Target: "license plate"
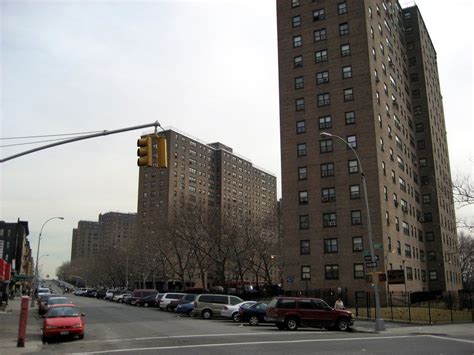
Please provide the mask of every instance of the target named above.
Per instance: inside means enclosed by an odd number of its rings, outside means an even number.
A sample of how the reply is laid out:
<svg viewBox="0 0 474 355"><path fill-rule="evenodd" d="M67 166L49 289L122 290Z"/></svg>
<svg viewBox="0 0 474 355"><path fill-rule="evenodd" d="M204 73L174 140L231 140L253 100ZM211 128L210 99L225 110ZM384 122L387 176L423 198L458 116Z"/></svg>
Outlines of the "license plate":
<svg viewBox="0 0 474 355"><path fill-rule="evenodd" d="M62 331L61 330L60 335L68 335L69 333L69 331Z"/></svg>

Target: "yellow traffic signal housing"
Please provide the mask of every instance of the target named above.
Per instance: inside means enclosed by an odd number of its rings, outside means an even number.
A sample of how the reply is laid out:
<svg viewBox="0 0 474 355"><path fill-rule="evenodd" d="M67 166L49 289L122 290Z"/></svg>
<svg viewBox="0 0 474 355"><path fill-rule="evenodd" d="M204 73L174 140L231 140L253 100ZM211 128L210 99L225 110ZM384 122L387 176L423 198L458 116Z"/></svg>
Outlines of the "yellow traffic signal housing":
<svg viewBox="0 0 474 355"><path fill-rule="evenodd" d="M152 138L153 137L149 136L147 137L138 139L137 142L138 149L137 150L137 157L138 155L137 164L139 166L145 166L152 167Z"/></svg>
<svg viewBox="0 0 474 355"><path fill-rule="evenodd" d="M167 168L168 166L167 151L167 144L166 137L162 136L157 136L157 154L158 168Z"/></svg>

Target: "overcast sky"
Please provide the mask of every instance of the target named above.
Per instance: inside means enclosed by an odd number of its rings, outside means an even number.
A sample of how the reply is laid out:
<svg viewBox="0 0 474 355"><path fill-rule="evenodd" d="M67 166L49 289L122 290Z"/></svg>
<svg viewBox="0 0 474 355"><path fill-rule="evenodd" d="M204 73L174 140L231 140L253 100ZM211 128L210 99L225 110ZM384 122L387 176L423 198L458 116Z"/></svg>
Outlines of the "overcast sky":
<svg viewBox="0 0 474 355"><path fill-rule="evenodd" d="M1 1L1 90L0 95L1 137L68 133L120 128L158 121L165 127L175 127L206 142L221 141L259 166L276 174L280 182L280 169L276 9L275 0L165 1ZM65 220L53 220L44 227L40 255L50 254L39 263L45 273L54 275L57 266L70 258L72 231L80 220L97 220L98 214L111 211L136 212L138 176L136 164L136 139L143 130L61 146L11 161L1 165L1 194L0 219L13 223L18 218L29 221L31 243L35 252L41 225L52 216L64 216ZM474 159L473 149L472 40L472 0L417 0L438 54L438 62L447 126L452 175L471 173ZM1 147L2 158L32 147ZM1 139L0 145L15 143Z"/></svg>

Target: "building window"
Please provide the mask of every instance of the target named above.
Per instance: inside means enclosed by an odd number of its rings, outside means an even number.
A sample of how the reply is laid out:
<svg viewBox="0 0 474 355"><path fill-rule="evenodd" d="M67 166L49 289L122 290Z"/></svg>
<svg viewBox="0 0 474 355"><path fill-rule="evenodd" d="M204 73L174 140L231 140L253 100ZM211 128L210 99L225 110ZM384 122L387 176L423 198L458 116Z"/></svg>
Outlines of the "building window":
<svg viewBox="0 0 474 355"><path fill-rule="evenodd" d="M294 81L295 89L300 89L304 88L304 77L300 76L302 77L296 77Z"/></svg>
<svg viewBox="0 0 474 355"><path fill-rule="evenodd" d="M349 33L349 27L348 23L343 23L339 25L339 30L340 36L348 35Z"/></svg>
<svg viewBox="0 0 474 355"><path fill-rule="evenodd" d="M328 54L326 49L318 51L315 52L315 61L316 63L325 62L328 60Z"/></svg>
<svg viewBox="0 0 474 355"><path fill-rule="evenodd" d="M411 66L415 66L417 62L416 57L410 57L408 60L410 68Z"/></svg>
<svg viewBox="0 0 474 355"><path fill-rule="evenodd" d="M361 225L361 211L359 210L355 210L357 211L351 211L351 224L354 225Z"/></svg>
<svg viewBox="0 0 474 355"><path fill-rule="evenodd" d="M421 91L418 89L416 89L412 91L412 98L415 99L419 99L421 96Z"/></svg>
<svg viewBox="0 0 474 355"><path fill-rule="evenodd" d="M420 106L416 106L413 108L413 112L415 116L418 116L422 114L422 107Z"/></svg>
<svg viewBox="0 0 474 355"><path fill-rule="evenodd" d="M324 253L337 253L338 251L338 244L337 239L333 238L329 239L324 239Z"/></svg>
<svg viewBox="0 0 474 355"><path fill-rule="evenodd" d="M341 56L341 57L350 56L351 53L350 44L344 44L340 46Z"/></svg>
<svg viewBox="0 0 474 355"><path fill-rule="evenodd" d="M307 205L308 203L308 191L299 191L299 204L302 205Z"/></svg>
<svg viewBox="0 0 474 355"><path fill-rule="evenodd" d="M427 159L423 158L421 158L420 157L419 162L420 167L427 167Z"/></svg>
<svg viewBox="0 0 474 355"><path fill-rule="evenodd" d="M300 35L296 36L294 36L293 39L293 48L296 48L302 46L302 36Z"/></svg>
<svg viewBox="0 0 474 355"><path fill-rule="evenodd" d="M321 177L325 177L334 176L334 163L323 163L325 164L321 164Z"/></svg>
<svg viewBox="0 0 474 355"><path fill-rule="evenodd" d="M434 281L438 280L438 275L436 270L430 270L429 273L429 279L430 281Z"/></svg>
<svg viewBox="0 0 474 355"><path fill-rule="evenodd" d="M301 280L310 280L311 278L311 266L307 265L302 265L301 268Z"/></svg>
<svg viewBox="0 0 474 355"><path fill-rule="evenodd" d="M306 128L305 121L303 120L301 121L297 121L296 124L296 132L297 134L301 134L306 132Z"/></svg>
<svg viewBox="0 0 474 355"><path fill-rule="evenodd" d="M363 241L362 237L358 236L360 237L353 237L352 240L353 252L358 252L363 251Z"/></svg>
<svg viewBox="0 0 474 355"><path fill-rule="evenodd" d="M333 143L332 139L327 139L325 140L321 140L320 143L320 153L325 153L332 152L333 150Z"/></svg>
<svg viewBox="0 0 474 355"><path fill-rule="evenodd" d="M347 12L347 3L345 2L340 2L342 3L338 3L338 15L346 14Z"/></svg>
<svg viewBox="0 0 474 355"><path fill-rule="evenodd" d="M307 171L307 167L299 167L298 170L298 180L307 180L307 175L308 177Z"/></svg>
<svg viewBox="0 0 474 355"><path fill-rule="evenodd" d="M327 39L326 30L324 27L323 29L321 29L314 31L314 42L317 42L322 41Z"/></svg>
<svg viewBox="0 0 474 355"><path fill-rule="evenodd" d="M354 149L358 148L357 147L357 139L355 135L351 135L346 137L346 140L348 144L348 150L350 146L351 147Z"/></svg>
<svg viewBox="0 0 474 355"><path fill-rule="evenodd" d="M297 15L299 16L296 16L292 17L292 27L297 27L301 25L301 16Z"/></svg>
<svg viewBox="0 0 474 355"><path fill-rule="evenodd" d="M318 85L322 84L330 82L329 81L329 73L328 71L324 71L316 74L316 81Z"/></svg>
<svg viewBox="0 0 474 355"><path fill-rule="evenodd" d="M310 255L310 241L308 240L300 240L300 255Z"/></svg>
<svg viewBox="0 0 474 355"><path fill-rule="evenodd" d="M300 98L295 100L295 110L298 111L304 111L305 109L305 103L304 98Z"/></svg>
<svg viewBox="0 0 474 355"><path fill-rule="evenodd" d="M436 252L434 251L428 251L427 253L427 257L428 261L435 261L436 259Z"/></svg>
<svg viewBox="0 0 474 355"><path fill-rule="evenodd" d="M319 117L319 129L327 129L332 127L332 120L331 116L322 116L324 117Z"/></svg>
<svg viewBox="0 0 474 355"><path fill-rule="evenodd" d="M354 100L353 91L352 87L347 89L344 89L343 93L344 95L344 100L345 102L352 101Z"/></svg>
<svg viewBox="0 0 474 355"><path fill-rule="evenodd" d="M430 182L429 181L429 177L427 176L421 176L421 185L426 186L427 184L428 186Z"/></svg>
<svg viewBox="0 0 474 355"><path fill-rule="evenodd" d="M431 195L429 194L423 194L422 197L423 204L430 204L431 202Z"/></svg>
<svg viewBox="0 0 474 355"><path fill-rule="evenodd" d="M426 232L425 235L426 237L426 241L434 241L434 232Z"/></svg>
<svg viewBox="0 0 474 355"><path fill-rule="evenodd" d="M397 241L397 254L400 255L401 255L401 242L399 241Z"/></svg>
<svg viewBox="0 0 474 355"><path fill-rule="evenodd" d="M411 258L411 246L408 244L406 244L404 245L405 249L405 257Z"/></svg>
<svg viewBox="0 0 474 355"><path fill-rule="evenodd" d="M324 20L325 18L325 9L323 8L321 9L320 9L313 11L313 21L317 21Z"/></svg>
<svg viewBox="0 0 474 355"><path fill-rule="evenodd" d="M304 143L299 143L301 144L297 144L297 156L300 157L306 156L306 144Z"/></svg>
<svg viewBox="0 0 474 355"><path fill-rule="evenodd" d="M406 276L407 280L413 280L413 271L412 267L406 267Z"/></svg>
<svg viewBox="0 0 474 355"><path fill-rule="evenodd" d="M337 225L337 220L335 211L330 213L323 213L323 227L336 227Z"/></svg>
<svg viewBox="0 0 474 355"><path fill-rule="evenodd" d="M354 279L363 279L365 278L364 269L364 264L362 263L357 263L353 265Z"/></svg>
<svg viewBox="0 0 474 355"><path fill-rule="evenodd" d="M317 103L318 107L322 107L330 105L330 94L328 93L325 93L317 95Z"/></svg>
<svg viewBox="0 0 474 355"><path fill-rule="evenodd" d="M417 148L421 150L421 149L425 149L426 147L425 140L418 140L417 143Z"/></svg>
<svg viewBox="0 0 474 355"><path fill-rule="evenodd" d="M294 58L294 68L298 68L303 67L303 57L301 56L297 56L295 57Z"/></svg>
<svg viewBox="0 0 474 355"><path fill-rule="evenodd" d="M348 125L355 124L355 112L353 111L348 111L350 112L345 112L345 124Z"/></svg>
<svg viewBox="0 0 474 355"><path fill-rule="evenodd" d="M359 199L360 197L360 186L358 185L350 185L350 199Z"/></svg>
<svg viewBox="0 0 474 355"><path fill-rule="evenodd" d="M421 121L420 123L416 123L415 128L417 133L425 131L424 130L424 125Z"/></svg>
<svg viewBox="0 0 474 355"><path fill-rule="evenodd" d="M331 202L336 200L335 189L336 188L332 187L330 188L324 188L320 191L322 191L322 202Z"/></svg>
<svg viewBox="0 0 474 355"><path fill-rule="evenodd" d="M358 161L356 160L349 160L348 163L348 170L349 174L358 173L359 171Z"/></svg>
<svg viewBox="0 0 474 355"><path fill-rule="evenodd" d="M343 79L352 78L352 68L349 64L349 66L346 66L342 67L342 77Z"/></svg>
<svg viewBox="0 0 474 355"><path fill-rule="evenodd" d="M433 217L431 212L427 212L423 214L423 218L425 222L431 222L433 221Z"/></svg>
<svg viewBox="0 0 474 355"><path fill-rule="evenodd" d="M328 280L335 280L339 279L339 268L337 264L333 264L329 265L325 265L325 279Z"/></svg>
<svg viewBox="0 0 474 355"><path fill-rule="evenodd" d="M298 0L291 0L291 2L292 8L299 7L300 5L300 1Z"/></svg>
<svg viewBox="0 0 474 355"><path fill-rule="evenodd" d="M417 73L414 73L410 74L410 81L412 82L416 82L420 79L419 78Z"/></svg>
<svg viewBox="0 0 474 355"><path fill-rule="evenodd" d="M300 215L299 218L299 229L302 230L308 230L309 228L309 215Z"/></svg>

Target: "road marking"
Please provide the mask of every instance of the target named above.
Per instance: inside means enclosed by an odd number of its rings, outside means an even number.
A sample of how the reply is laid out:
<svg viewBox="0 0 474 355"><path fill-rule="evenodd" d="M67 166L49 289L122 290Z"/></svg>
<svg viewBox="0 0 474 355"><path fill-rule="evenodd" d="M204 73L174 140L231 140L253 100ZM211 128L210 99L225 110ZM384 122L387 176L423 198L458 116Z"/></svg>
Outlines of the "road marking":
<svg viewBox="0 0 474 355"><path fill-rule="evenodd" d="M282 333L278 331L272 332L246 333L232 333L210 334L199 334L187 335L165 336L149 337L118 339L89 340L80 343L88 343L101 342L99 343L108 342L114 342L137 341L150 340L171 339L188 338L211 337L239 336L245 336L268 335L281 335L304 334L325 334L330 332L328 331L304 331L286 332Z"/></svg>
<svg viewBox="0 0 474 355"><path fill-rule="evenodd" d="M432 335L426 334L428 335L423 335L425 336L439 339L455 341L468 343L470 344L474 344L474 341L467 340L465 339L453 338L442 336Z"/></svg>
<svg viewBox="0 0 474 355"><path fill-rule="evenodd" d="M273 344L281 344L304 343L331 342L329 341L341 341L364 340L364 341L371 340L397 339L419 337L423 337L416 335L409 335L405 336L397 336L375 337L347 338L316 339L290 340L263 341L255 342L246 342L205 344L186 345L168 346L155 347L137 348L106 350L88 352L70 353L68 354L98 354L105 353L130 352L160 350L169 350L191 348L219 347L226 346L258 345ZM289 334L295 334L293 331Z"/></svg>

